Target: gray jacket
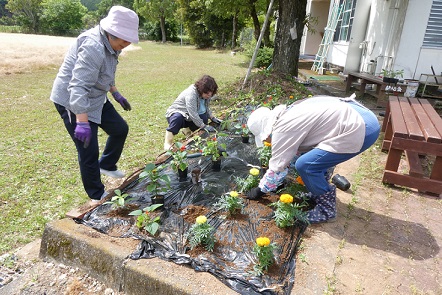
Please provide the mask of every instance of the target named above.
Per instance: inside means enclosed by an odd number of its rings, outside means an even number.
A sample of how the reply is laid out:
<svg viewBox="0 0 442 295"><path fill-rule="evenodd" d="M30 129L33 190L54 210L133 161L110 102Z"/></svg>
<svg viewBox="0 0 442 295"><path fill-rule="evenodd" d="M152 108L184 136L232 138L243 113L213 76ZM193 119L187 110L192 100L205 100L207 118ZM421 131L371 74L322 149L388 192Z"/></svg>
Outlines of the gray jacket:
<svg viewBox="0 0 442 295"><path fill-rule="evenodd" d="M175 100L171 106L167 109L166 114L166 118L177 112L183 115L187 121L193 121L194 124L200 128L204 128L205 126L204 122L199 116L198 112L200 105L200 96L194 84L191 84L188 88L181 92L179 96ZM209 107L211 98L204 100L206 110L209 120L213 117L211 111Z"/></svg>
<svg viewBox="0 0 442 295"><path fill-rule="evenodd" d="M70 49L66 55L53 84L50 100L65 107L68 110L75 114L87 113L89 120L100 125L103 106L107 99L107 93L112 85L115 85L115 73L118 62L119 51L117 52L113 50L108 40L98 25L80 35Z"/></svg>

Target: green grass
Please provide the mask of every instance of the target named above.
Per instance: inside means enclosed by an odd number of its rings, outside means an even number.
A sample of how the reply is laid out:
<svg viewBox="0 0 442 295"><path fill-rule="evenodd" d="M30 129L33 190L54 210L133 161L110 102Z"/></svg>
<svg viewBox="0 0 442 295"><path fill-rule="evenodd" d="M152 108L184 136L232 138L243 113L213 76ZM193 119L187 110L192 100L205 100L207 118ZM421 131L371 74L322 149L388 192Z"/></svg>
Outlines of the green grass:
<svg viewBox="0 0 442 295"><path fill-rule="evenodd" d="M35 71L29 74L3 76L0 83L1 111L0 173L1 201L0 232L3 238L0 242L0 255L40 237L47 222L63 218L68 211L86 202L88 198L83 189L79 172L75 148L65 129L59 116L49 98L53 80L59 68L54 68ZM246 74L248 65L247 58L241 55L232 56L227 52L221 52L213 50L198 50L193 47L174 44L161 44L150 42L140 42L141 50L130 51L120 58L116 80L118 89L131 103L132 111L125 113L117 103L116 107L129 124L130 129L124 152L119 162L119 168L129 173L134 172L156 158L162 151L164 134L167 123L164 115L167 108L179 93L204 74L209 74L217 80L221 94L223 89ZM103 145L107 135L99 133L100 144Z"/></svg>

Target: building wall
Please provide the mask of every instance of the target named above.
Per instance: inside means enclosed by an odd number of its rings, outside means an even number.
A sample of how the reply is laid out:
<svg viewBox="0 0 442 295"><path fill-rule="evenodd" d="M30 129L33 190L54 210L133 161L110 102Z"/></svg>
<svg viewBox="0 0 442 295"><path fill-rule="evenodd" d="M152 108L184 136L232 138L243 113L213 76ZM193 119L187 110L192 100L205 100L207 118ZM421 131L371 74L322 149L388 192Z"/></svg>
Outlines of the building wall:
<svg viewBox="0 0 442 295"><path fill-rule="evenodd" d="M394 62L395 68L404 69L404 78L419 79L421 73L431 74L431 65L433 65L434 69L439 71L439 76L442 69L442 50L440 49L423 48L422 46L426 28L432 4L432 0L409 0L409 2L402 33L400 37L400 43L398 47L396 58Z"/></svg>
<svg viewBox="0 0 442 295"><path fill-rule="evenodd" d="M301 54L310 55L316 55L318 51L319 45L321 44L324 31L324 29L327 25L328 17L328 9L330 4L330 0L323 1L308 1L307 8L307 14L309 14L313 17L317 17L319 23L313 27L317 31L313 34L305 28L300 50Z"/></svg>
<svg viewBox="0 0 442 295"><path fill-rule="evenodd" d="M349 42L335 42L330 45L327 57L327 62L344 68L344 74L353 71L366 72L376 75L380 75L383 69L392 69L397 70L404 69L404 79L418 79L422 73L431 74L431 65L433 65L435 72L440 75L442 71L442 49L422 47L424 37L433 0L357 0L355 13L355 17ZM326 4L321 1L311 0L308 12L323 16L331 11L334 0L327 2L328 8L325 8ZM305 43L300 53L311 54L316 54L320 41L314 39L314 35L305 34ZM325 11L321 13L321 9Z"/></svg>

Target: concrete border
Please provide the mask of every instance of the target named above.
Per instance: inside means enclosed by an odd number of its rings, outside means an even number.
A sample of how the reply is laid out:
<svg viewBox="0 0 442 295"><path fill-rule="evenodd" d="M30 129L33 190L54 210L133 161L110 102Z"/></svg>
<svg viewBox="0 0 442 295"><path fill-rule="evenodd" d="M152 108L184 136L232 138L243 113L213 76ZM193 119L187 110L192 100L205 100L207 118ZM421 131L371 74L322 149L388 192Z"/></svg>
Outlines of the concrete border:
<svg viewBox="0 0 442 295"><path fill-rule="evenodd" d="M80 268L94 278L105 283L109 287L129 295L136 294L160 294L164 295L181 294L197 295L204 294L238 294L209 273L203 272L197 272L188 266L180 265L157 258L149 259L132 260L127 257L136 250L140 240L129 238L117 238L106 235L84 225L76 223L73 219L66 218L48 223L45 228L41 241L39 257L46 261L56 261L68 265Z"/></svg>

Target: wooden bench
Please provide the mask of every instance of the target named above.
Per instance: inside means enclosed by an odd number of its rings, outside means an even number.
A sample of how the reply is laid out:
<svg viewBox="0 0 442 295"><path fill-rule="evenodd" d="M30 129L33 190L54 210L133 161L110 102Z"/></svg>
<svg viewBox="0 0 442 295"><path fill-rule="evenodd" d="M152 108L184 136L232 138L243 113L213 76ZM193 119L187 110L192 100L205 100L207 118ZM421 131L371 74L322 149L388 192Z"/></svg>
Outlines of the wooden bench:
<svg viewBox="0 0 442 295"><path fill-rule="evenodd" d="M442 119L427 99L409 98L404 97L390 96L387 104L385 116L381 130L385 133L382 149L388 153L384 172L382 182L416 189L421 192L433 193L441 196L442 192ZM430 169L429 175L425 175L422 164L422 155L434 157L434 163ZM408 174L399 171L399 166L402 155L405 155L409 168Z"/></svg>
<svg viewBox="0 0 442 295"><path fill-rule="evenodd" d="M376 90L373 92L367 92L371 95L375 96L376 98L380 99L384 97L384 93L380 91L382 91L388 83L383 82L383 79L367 73L350 72L347 76L346 91L347 92L349 92L353 83L354 83L358 80L360 80L360 85L358 89L361 93L362 94L366 93L366 87L367 84L372 84L376 85Z"/></svg>

